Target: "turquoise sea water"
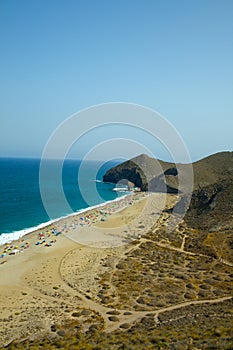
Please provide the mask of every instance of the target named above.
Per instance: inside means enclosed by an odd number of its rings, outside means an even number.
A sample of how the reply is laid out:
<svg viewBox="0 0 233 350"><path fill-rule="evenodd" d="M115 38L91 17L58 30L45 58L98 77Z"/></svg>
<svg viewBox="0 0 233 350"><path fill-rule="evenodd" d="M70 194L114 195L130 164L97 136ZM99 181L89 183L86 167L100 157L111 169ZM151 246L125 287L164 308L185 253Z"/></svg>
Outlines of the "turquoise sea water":
<svg viewBox="0 0 233 350"><path fill-rule="evenodd" d="M118 163L116 162L109 162L101 166L101 163L94 161L89 161L84 163L80 161L66 160L63 165L62 182L65 196L70 206L69 212L64 206L56 192L57 190L52 178L48 179L45 185L50 195L48 199L56 209L53 213L53 217L46 212L41 197L39 183L39 179L40 159L0 158L0 243L1 237L16 233L29 231L41 224L52 220L92 206L97 205L106 201L113 200L122 195L113 191L114 184L104 183L101 181L104 173L110 168ZM56 161L48 161L48 166L52 168L56 166ZM80 172L81 167L85 170ZM92 189L96 189L96 195L94 190Z"/></svg>

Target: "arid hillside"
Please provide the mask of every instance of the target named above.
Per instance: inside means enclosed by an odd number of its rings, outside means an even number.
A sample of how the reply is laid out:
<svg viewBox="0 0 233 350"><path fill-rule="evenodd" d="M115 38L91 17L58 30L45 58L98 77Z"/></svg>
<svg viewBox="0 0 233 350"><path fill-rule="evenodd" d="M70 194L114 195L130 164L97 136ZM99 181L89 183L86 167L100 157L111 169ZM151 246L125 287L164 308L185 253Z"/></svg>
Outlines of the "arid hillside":
<svg viewBox="0 0 233 350"><path fill-rule="evenodd" d="M176 193L178 188L178 183L177 179L180 174L178 174L177 165L180 172L186 173L187 165L170 163L155 159L143 154L134 158L112 168L104 175L103 180L107 182L117 183L125 178L144 190L151 190L157 192L163 192L166 190L170 193ZM223 181L233 180L233 152L222 152L212 155L193 163L192 166L193 168L194 182L193 186L194 190L219 183Z"/></svg>

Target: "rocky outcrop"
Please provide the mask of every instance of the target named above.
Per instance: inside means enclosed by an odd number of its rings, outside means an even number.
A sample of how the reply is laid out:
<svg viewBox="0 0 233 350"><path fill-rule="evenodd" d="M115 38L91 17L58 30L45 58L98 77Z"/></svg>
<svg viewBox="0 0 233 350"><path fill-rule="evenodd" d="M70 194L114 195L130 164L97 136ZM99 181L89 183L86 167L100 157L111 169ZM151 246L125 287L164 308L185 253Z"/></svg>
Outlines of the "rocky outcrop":
<svg viewBox="0 0 233 350"><path fill-rule="evenodd" d="M177 177L178 173L175 164L165 162L151 158L144 154L139 156L125 162L112 168L104 175L103 180L104 182L108 182L117 183L125 179L131 181L135 186L139 187L144 191L165 192L173 193L177 193L178 184Z"/></svg>
<svg viewBox="0 0 233 350"><path fill-rule="evenodd" d="M223 230L228 230L233 228L233 152L222 152L207 157L192 164L194 177L193 190L188 212L186 213L185 220L192 228L206 229L214 231ZM146 155L140 155L109 170L104 177L104 181L116 183L123 179L127 179L143 190L148 191L174 193L178 193L179 177L178 170L185 173L187 165L178 165L151 158ZM174 209L173 213L183 213L189 202L188 198L185 193L181 194L181 199Z"/></svg>
<svg viewBox="0 0 233 350"><path fill-rule="evenodd" d="M136 165L129 161L128 164L125 164L124 167L119 168L116 167L111 169L104 175L103 180L104 182L108 182L117 183L124 180L126 181L127 180L131 182L136 186L141 188L144 187L143 179L143 175Z"/></svg>
<svg viewBox="0 0 233 350"><path fill-rule="evenodd" d="M105 182L117 183L121 180L125 179L130 181L145 191L149 190L151 191L160 192L177 193L178 189L178 174L178 166L180 172L186 173L188 165L184 164L177 164L166 162L152 158L151 158L144 154L139 156L125 162L112 168L104 175L103 180ZM231 178L233 179L233 152L221 152L205 158L192 164L194 177L194 181L193 185L194 191L207 186L220 184L224 180Z"/></svg>
<svg viewBox="0 0 233 350"><path fill-rule="evenodd" d="M198 229L207 230L214 232L216 231L233 229L233 183L232 179L225 179L214 184L200 188L194 191L192 195L191 201L188 212L186 213L185 220L188 225Z"/></svg>
<svg viewBox="0 0 233 350"><path fill-rule="evenodd" d="M201 230L220 231L232 230L233 226L233 152L222 152L210 156L199 161L193 164L194 176L194 189L188 211L185 216L185 220L188 225Z"/></svg>

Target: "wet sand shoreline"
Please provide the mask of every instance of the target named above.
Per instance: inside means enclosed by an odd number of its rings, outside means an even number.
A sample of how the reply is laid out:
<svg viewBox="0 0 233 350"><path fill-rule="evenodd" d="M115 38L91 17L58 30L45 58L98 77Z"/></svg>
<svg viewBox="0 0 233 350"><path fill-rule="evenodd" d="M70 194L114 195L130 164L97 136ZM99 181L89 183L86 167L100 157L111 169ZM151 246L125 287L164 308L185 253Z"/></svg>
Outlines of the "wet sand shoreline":
<svg viewBox="0 0 233 350"><path fill-rule="evenodd" d="M62 234L67 234L75 229L79 229L85 226L90 226L101 221L105 221L111 215L121 211L129 205L134 203L144 198L149 194L143 193L137 194L130 194L123 197L120 197L115 200L100 204L94 207L88 208L81 211L55 220L51 223L26 234L14 240L5 243L0 246L0 264L4 264L9 256L24 252L31 247L31 243L41 245L56 243L61 233Z"/></svg>

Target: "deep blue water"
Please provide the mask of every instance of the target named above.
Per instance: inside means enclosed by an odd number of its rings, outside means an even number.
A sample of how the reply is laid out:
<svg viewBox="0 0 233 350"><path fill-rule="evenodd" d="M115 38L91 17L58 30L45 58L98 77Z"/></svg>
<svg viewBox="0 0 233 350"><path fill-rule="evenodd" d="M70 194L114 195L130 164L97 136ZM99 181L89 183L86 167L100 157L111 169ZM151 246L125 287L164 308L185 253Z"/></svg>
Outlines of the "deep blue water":
<svg viewBox="0 0 233 350"><path fill-rule="evenodd" d="M45 210L41 197L39 183L39 179L40 159L0 158L0 234L5 233L10 233L33 227L59 217L70 214L73 212L114 199L120 195L111 190L115 185L101 182L104 172L116 164L116 162L109 162L100 167L100 163L94 161L90 161L83 163L81 168L84 169L80 174L80 161L66 160L63 166L62 179L63 189L67 200L70 206L69 210L64 206L57 193L56 185L51 177L46 180L45 187L48 192L48 204L55 208L52 217ZM48 165L52 170L56 165L56 161L48 161ZM80 177L78 182L78 173Z"/></svg>

